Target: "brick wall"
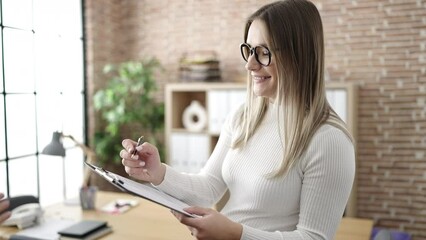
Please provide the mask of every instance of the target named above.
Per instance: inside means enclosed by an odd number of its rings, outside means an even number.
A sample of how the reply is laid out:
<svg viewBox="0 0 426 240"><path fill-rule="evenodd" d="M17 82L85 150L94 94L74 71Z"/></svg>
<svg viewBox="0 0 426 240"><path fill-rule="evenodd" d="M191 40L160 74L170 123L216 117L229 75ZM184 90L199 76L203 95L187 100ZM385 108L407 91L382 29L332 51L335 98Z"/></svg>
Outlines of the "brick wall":
<svg viewBox="0 0 426 240"><path fill-rule="evenodd" d="M426 1L420 0L315 0L322 15L326 40L326 66L331 81L349 81L359 83L358 156L358 216L375 220L376 226L396 229L412 233L415 240L426 239ZM179 1L165 0L153 1L131 0L86 0L86 21L88 68L89 94L102 85L104 81L101 70L105 63L140 58L146 56L156 56L167 70L158 76L160 86L159 99L162 95L164 83L178 81L178 60L186 51L213 50L218 53L223 81L241 81L245 73L238 46L242 39L244 18L267 1L243 0L236 1L224 0L195 0ZM90 108L90 130L96 126L96 118Z"/></svg>
<svg viewBox="0 0 426 240"><path fill-rule="evenodd" d="M416 239L426 239L426 84L426 53L426 1L409 1L405 0L393 1L365 1L318 1L323 17L326 35L327 55L327 67L331 80L356 82L360 84L358 131L359 174L358 179L358 209L360 217L372 218L378 226L396 229L412 233Z"/></svg>

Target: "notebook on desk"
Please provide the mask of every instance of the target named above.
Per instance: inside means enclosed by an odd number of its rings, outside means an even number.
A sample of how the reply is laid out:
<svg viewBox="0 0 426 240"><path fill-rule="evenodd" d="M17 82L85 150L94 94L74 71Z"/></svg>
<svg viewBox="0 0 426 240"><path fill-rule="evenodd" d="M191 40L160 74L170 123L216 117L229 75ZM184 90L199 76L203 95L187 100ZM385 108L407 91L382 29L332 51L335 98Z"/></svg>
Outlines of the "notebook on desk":
<svg viewBox="0 0 426 240"><path fill-rule="evenodd" d="M83 220L57 232L60 236L60 240L87 240L94 240L99 238L111 232L112 232L112 228L108 226L106 221L84 220Z"/></svg>
<svg viewBox="0 0 426 240"><path fill-rule="evenodd" d="M191 214L185 211L184 208L189 207L189 205L165 193L154 187L148 183L143 184L124 177L96 166L87 162L84 163L93 171L105 179L110 183L123 191L150 201L183 214L187 216L194 217L198 217L197 215Z"/></svg>

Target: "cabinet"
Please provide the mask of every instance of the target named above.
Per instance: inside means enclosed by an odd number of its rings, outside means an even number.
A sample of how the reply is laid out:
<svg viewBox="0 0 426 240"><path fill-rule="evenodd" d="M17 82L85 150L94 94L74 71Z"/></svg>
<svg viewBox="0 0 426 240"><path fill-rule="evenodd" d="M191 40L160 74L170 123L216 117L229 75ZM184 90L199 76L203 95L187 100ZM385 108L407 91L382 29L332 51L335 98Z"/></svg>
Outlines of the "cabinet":
<svg viewBox="0 0 426 240"><path fill-rule="evenodd" d="M166 163L181 171L188 172L195 172L199 171L207 160L217 141L223 121L230 111L240 105L245 99L246 87L246 83L175 83L171 84L167 84L165 90L165 101L166 117L165 128L166 150ZM330 83L326 83L327 98L330 104L347 124L354 137L356 138L357 100L357 90L355 85L350 83ZM197 101L204 107L207 121L202 130L192 131L184 127L182 119L183 114L186 108L190 105L192 101ZM356 181L355 181L345 214L352 217L356 217Z"/></svg>

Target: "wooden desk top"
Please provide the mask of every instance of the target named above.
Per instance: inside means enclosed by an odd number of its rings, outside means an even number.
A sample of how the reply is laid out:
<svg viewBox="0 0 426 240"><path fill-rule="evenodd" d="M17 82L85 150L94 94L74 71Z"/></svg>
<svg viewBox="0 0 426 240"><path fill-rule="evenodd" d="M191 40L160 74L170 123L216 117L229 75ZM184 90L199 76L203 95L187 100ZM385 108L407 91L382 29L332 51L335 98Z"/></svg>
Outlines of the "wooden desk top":
<svg viewBox="0 0 426 240"><path fill-rule="evenodd" d="M106 220L110 226L112 226L113 232L100 239L105 240L121 240L128 239L161 240L176 239L180 240L193 239L188 229L183 225L172 215L168 209L148 201L125 193L109 192L98 192L96 200L96 207L99 209L109 203L118 199L133 199L138 200L139 204L126 212L119 214L112 214L106 213L96 210L89 210L83 211L80 206L66 206L62 203L53 205L45 208L44 216L47 218L54 217L60 219L68 219L79 220L83 219L98 220ZM19 230L15 227L0 227L0 239L7 239Z"/></svg>
<svg viewBox="0 0 426 240"><path fill-rule="evenodd" d="M339 227L335 237L335 240L370 240L371 238L371 234L373 226L373 220L369 219L353 218L344 217L342 220Z"/></svg>
<svg viewBox="0 0 426 240"><path fill-rule="evenodd" d="M79 220L83 219L104 220L113 228L113 233L106 235L102 240L144 239L145 240L180 240L193 239L188 229L183 225L172 215L168 209L148 201L125 193L109 192L104 192L100 191L97 196L96 203L97 210L109 203L118 199L134 199L139 201L139 204L128 211L124 213L115 215L95 210L89 211L82 211L80 206L66 206L63 204L56 204L45 208L45 218L54 217L60 219L68 219ZM369 240L373 224L372 220L352 218L343 218L343 219L336 235L335 240ZM19 230L15 227L0 227L0 239L7 239Z"/></svg>

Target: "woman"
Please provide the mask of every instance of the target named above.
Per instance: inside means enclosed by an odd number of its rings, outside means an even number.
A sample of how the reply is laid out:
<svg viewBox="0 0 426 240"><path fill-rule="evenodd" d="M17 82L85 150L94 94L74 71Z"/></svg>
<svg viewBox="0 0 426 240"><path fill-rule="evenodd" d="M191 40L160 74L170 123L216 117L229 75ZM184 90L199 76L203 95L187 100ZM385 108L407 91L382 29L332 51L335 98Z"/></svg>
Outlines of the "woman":
<svg viewBox="0 0 426 240"><path fill-rule="evenodd" d="M1 193L0 191L0 224L4 222L6 220L11 216L11 212L9 211L5 211L8 209L10 202L9 204L9 200L2 199L5 197L4 193Z"/></svg>
<svg viewBox="0 0 426 240"><path fill-rule="evenodd" d="M160 161L157 149L149 143L145 143L135 149L139 152L132 158L131 154L135 148L135 142L126 138L122 144L124 148L120 153L126 172L134 178L150 182L158 188L192 205L185 211L201 216L201 218L190 218L176 212L172 213L188 227L192 235L199 239L333 239L344 211L353 183L355 168L355 157L352 139L343 122L331 108L326 99L324 81L324 49L322 23L319 13L314 4L305 0L286 0L265 5L248 18L241 50L248 73L248 94L246 104L230 115L222 130L217 144L205 167L197 174L180 173ZM222 197L227 189L231 196L220 213L209 208Z"/></svg>

